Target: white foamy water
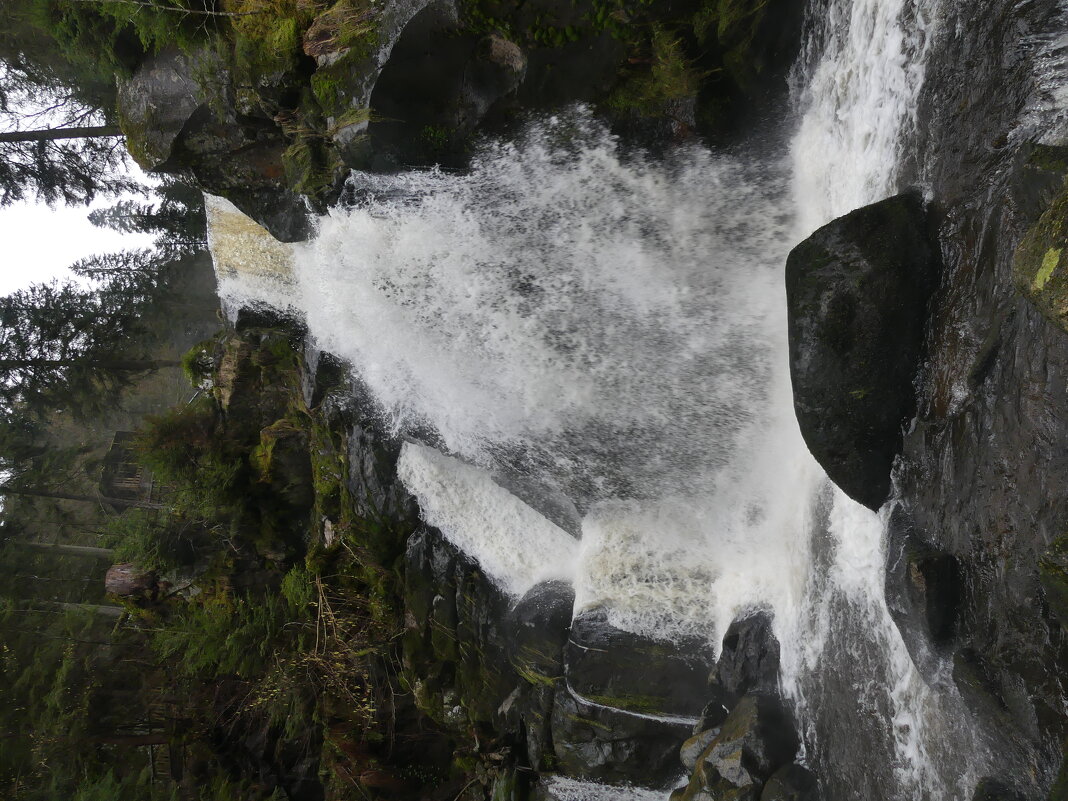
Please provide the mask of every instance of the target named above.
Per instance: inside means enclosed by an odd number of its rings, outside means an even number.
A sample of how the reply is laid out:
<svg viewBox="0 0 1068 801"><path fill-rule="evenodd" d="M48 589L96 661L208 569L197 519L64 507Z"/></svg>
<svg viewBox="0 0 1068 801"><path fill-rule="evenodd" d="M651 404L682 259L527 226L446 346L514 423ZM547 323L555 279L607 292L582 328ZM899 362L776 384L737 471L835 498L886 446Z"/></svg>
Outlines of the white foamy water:
<svg viewBox="0 0 1068 801"><path fill-rule="evenodd" d="M887 612L883 591L883 520L832 489L804 446L794 419L787 361L783 264L791 246L829 219L896 191L897 166L911 126L927 53L936 32L932 2L833 0L823 29L809 42L798 132L781 163L755 162L690 146L658 160L627 152L584 109L543 120L515 141L488 146L465 175L430 172L352 178L356 205L330 212L315 240L296 249L292 277L283 282L224 282L224 294L302 309L318 347L349 359L397 431L432 431L452 457L423 446L407 444L399 469L427 517L514 596L546 577L571 577L578 609L604 605L614 626L668 639L697 634L716 642L739 611L770 608L782 647L784 689L797 705L811 762L826 775L833 798L964 799L984 758L956 698L923 684ZM585 513L579 543L493 482L498 471L564 490ZM618 796L575 783L575 800Z"/></svg>
<svg viewBox="0 0 1068 801"><path fill-rule="evenodd" d="M431 448L412 443L404 443L397 474L418 500L423 519L440 530L451 542L467 554L476 554L481 565L507 593L519 598L537 582L553 579L574 580L578 547L573 537L496 484L487 472L445 455Z"/></svg>

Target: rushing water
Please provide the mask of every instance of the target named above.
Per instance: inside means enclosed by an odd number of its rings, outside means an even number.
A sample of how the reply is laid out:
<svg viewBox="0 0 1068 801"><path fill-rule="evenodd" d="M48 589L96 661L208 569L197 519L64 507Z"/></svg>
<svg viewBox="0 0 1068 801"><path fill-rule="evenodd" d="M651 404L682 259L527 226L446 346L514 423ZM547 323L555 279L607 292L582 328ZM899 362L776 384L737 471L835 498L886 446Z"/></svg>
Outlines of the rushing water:
<svg viewBox="0 0 1068 801"><path fill-rule="evenodd" d="M716 642L736 613L754 606L771 609L783 652L782 683L799 710L807 751L832 799L964 799L988 760L951 691L926 686L912 664L883 601L883 520L832 488L806 450L794 419L787 365L783 265L789 249L822 222L895 191L900 152L909 136L927 53L937 38L937 4L929 0L832 0L821 12L797 69L797 133L778 162L686 146L662 158L625 150L587 110L578 109L536 122L514 141L486 145L467 175L426 172L352 178L353 204L322 219L317 239L295 250L293 281L224 278L222 290L237 302L257 300L301 310L319 347L349 359L397 431L432 430L442 451L409 443L402 454L401 474L428 518L513 595L548 577L565 577L576 583L576 609L603 604L616 626L660 637L700 634ZM574 502L582 524L579 542L502 489L493 474L510 476Z"/></svg>

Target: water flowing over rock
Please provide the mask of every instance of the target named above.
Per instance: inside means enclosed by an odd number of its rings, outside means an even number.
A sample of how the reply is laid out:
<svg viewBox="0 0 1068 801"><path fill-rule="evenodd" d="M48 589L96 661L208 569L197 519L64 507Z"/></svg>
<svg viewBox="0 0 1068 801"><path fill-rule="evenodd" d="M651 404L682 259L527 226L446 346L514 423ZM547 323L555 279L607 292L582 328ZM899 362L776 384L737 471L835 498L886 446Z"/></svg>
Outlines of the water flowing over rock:
<svg viewBox="0 0 1068 801"><path fill-rule="evenodd" d="M859 209L819 229L790 253L786 273L790 334L790 356L795 408L805 442L833 481L854 499L877 511L890 492L890 466L901 448L901 427L915 409L914 381L920 360L929 298L937 284L939 257L919 193L911 192Z"/></svg>

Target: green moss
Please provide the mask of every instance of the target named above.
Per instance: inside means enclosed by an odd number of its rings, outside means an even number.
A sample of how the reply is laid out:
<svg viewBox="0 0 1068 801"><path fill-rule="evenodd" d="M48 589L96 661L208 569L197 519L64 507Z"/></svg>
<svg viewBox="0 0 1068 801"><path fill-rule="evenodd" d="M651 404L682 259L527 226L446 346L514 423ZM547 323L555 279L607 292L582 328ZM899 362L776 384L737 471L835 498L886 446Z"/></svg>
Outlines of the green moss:
<svg viewBox="0 0 1068 801"><path fill-rule="evenodd" d="M1035 304L1043 314L1068 331L1068 270L1059 269L1068 240L1068 181L1065 186L1038 220L1024 235L1014 255L1014 280L1018 289Z"/></svg>
<svg viewBox="0 0 1068 801"><path fill-rule="evenodd" d="M582 716L573 714L567 714L566 718L577 724L611 733L612 727L606 724L596 720Z"/></svg>
<svg viewBox="0 0 1068 801"><path fill-rule="evenodd" d="M639 73L628 78L612 93L607 102L608 107L619 112L633 111L645 117L670 116L674 102L695 97L705 74L696 69L686 57L680 40L660 26L655 26L650 43L652 54L648 71Z"/></svg>
<svg viewBox="0 0 1068 801"><path fill-rule="evenodd" d="M1049 248L1044 256L1039 270L1036 274L1032 284L1033 290L1037 292L1043 289L1052 276L1054 270L1059 264L1062 251L1062 248Z"/></svg>
<svg viewBox="0 0 1068 801"><path fill-rule="evenodd" d="M585 696L592 702L607 707L645 714L655 714L662 713L664 708L664 698L653 696L623 694L614 696L600 695Z"/></svg>
<svg viewBox="0 0 1068 801"><path fill-rule="evenodd" d="M513 663L513 666L519 676L530 685L535 686L555 686L563 677L551 677L543 675L525 665Z"/></svg>

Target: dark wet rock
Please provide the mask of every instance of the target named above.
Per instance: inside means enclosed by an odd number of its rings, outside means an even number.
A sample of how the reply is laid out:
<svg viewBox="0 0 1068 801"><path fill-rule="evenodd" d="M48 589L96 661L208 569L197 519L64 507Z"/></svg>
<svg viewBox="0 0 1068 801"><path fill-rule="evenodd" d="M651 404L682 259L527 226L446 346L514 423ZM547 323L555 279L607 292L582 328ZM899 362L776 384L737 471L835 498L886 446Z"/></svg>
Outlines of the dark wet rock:
<svg viewBox="0 0 1068 801"><path fill-rule="evenodd" d="M693 640L676 643L648 638L615 628L609 623L604 609L585 610L574 618L566 651L567 678L572 689L581 696L597 704L644 714L696 716L705 702L707 694L707 678L712 662L712 652L706 642Z"/></svg>
<svg viewBox="0 0 1068 801"><path fill-rule="evenodd" d="M546 581L532 587L509 612L506 625L511 643L511 660L519 675L532 684L551 684L563 677L564 671L563 655L570 629L575 594L572 585L562 581Z"/></svg>
<svg viewBox="0 0 1068 801"><path fill-rule="evenodd" d="M933 548L958 559L966 598L957 618L953 678L983 730L996 736L999 759L1020 768L1010 777L1029 798L1045 798L1061 755L1055 746L1068 732L1066 716L1068 641L1040 580L1039 560L1068 529L1068 460L1064 446L1068 404L1068 335L1018 291L1015 250L1063 187L1063 140L1027 126L1034 122L1025 111L1036 89L1034 55L1022 43L1039 32L1061 29L1050 1L1024 6L1005 0L984 5L947 7L946 21L960 34L947 38L938 58L929 61L918 111L915 175L920 171L938 203L945 270L931 315L915 425L907 432L894 480L917 528Z"/></svg>
<svg viewBox="0 0 1068 801"><path fill-rule="evenodd" d="M789 323L789 345L795 409L806 444L833 481L855 500L877 510L890 492L890 466L901 448L902 426L915 410L914 384L922 349L928 301L938 281L939 253L933 242L920 193L908 192L851 212L815 232L790 253L786 269Z"/></svg>
<svg viewBox="0 0 1068 801"><path fill-rule="evenodd" d="M563 774L613 784L631 783L647 786L661 786L678 776L678 748L689 735L690 724L629 713L589 703L573 695L564 682L557 689L552 711L551 732L556 763Z"/></svg>
<svg viewBox="0 0 1068 801"><path fill-rule="evenodd" d="M939 551L920 536L903 506L896 506L891 514L887 530L887 563L885 590L888 607L915 663L928 678L933 680L940 667L942 659L955 643L958 623L964 601L965 585L959 561L953 555Z"/></svg>
<svg viewBox="0 0 1068 801"><path fill-rule="evenodd" d="M760 797L761 801L821 801L822 797L819 790L818 782L814 774L805 767L795 764L789 764L776 771L765 784Z"/></svg>
<svg viewBox="0 0 1068 801"><path fill-rule="evenodd" d="M499 733L518 732L524 711L541 700L531 693L525 694L509 660L510 646L504 627L510 600L482 573L478 566L443 538L439 531L422 525L410 538L404 558L406 627L403 643L404 665L420 709L440 725L455 731L465 731L470 725L483 725Z"/></svg>
<svg viewBox="0 0 1068 801"><path fill-rule="evenodd" d="M1049 801L1068 801L1068 738L1062 743L1061 754L1061 765L1049 794Z"/></svg>
<svg viewBox="0 0 1068 801"><path fill-rule="evenodd" d="M526 55L518 45L496 33L481 34L463 25L451 5L433 2L413 17L396 43L375 85L370 101L377 114L369 126L370 145L377 159L388 159L399 165L430 163L456 156L463 158L463 144L497 101L516 90L525 76L527 65Z"/></svg>
<svg viewBox="0 0 1068 801"><path fill-rule="evenodd" d="M720 702L724 707L731 708L742 696L751 691L772 694L778 693L778 680L780 651L779 644L773 633L771 617L767 612L755 612L732 622L723 639L721 653L710 683L721 690Z"/></svg>
<svg viewBox="0 0 1068 801"><path fill-rule="evenodd" d="M703 708L700 716L694 726L693 730L695 734L721 726L729 713L725 691L714 682L709 688L713 697Z"/></svg>
<svg viewBox="0 0 1068 801"><path fill-rule="evenodd" d="M991 778L984 778L977 785L971 801L1030 801L1029 797L1018 790L1011 781Z"/></svg>
<svg viewBox="0 0 1068 801"><path fill-rule="evenodd" d="M390 521L390 525L377 532L379 536L369 537L368 544L385 565L389 563L404 549L404 542L410 532L415 529L419 521L417 504L396 474L402 446L400 441L386 434L367 421L359 420L350 427L348 436L350 481L353 491L353 501L356 514L366 519Z"/></svg>
<svg viewBox="0 0 1068 801"><path fill-rule="evenodd" d="M309 509L314 501L315 495L312 479L312 468L309 453L309 436L305 429L296 425L289 418L283 418L260 431L260 445L251 453L250 462L258 481L269 486L271 495L288 506L299 509Z"/></svg>

